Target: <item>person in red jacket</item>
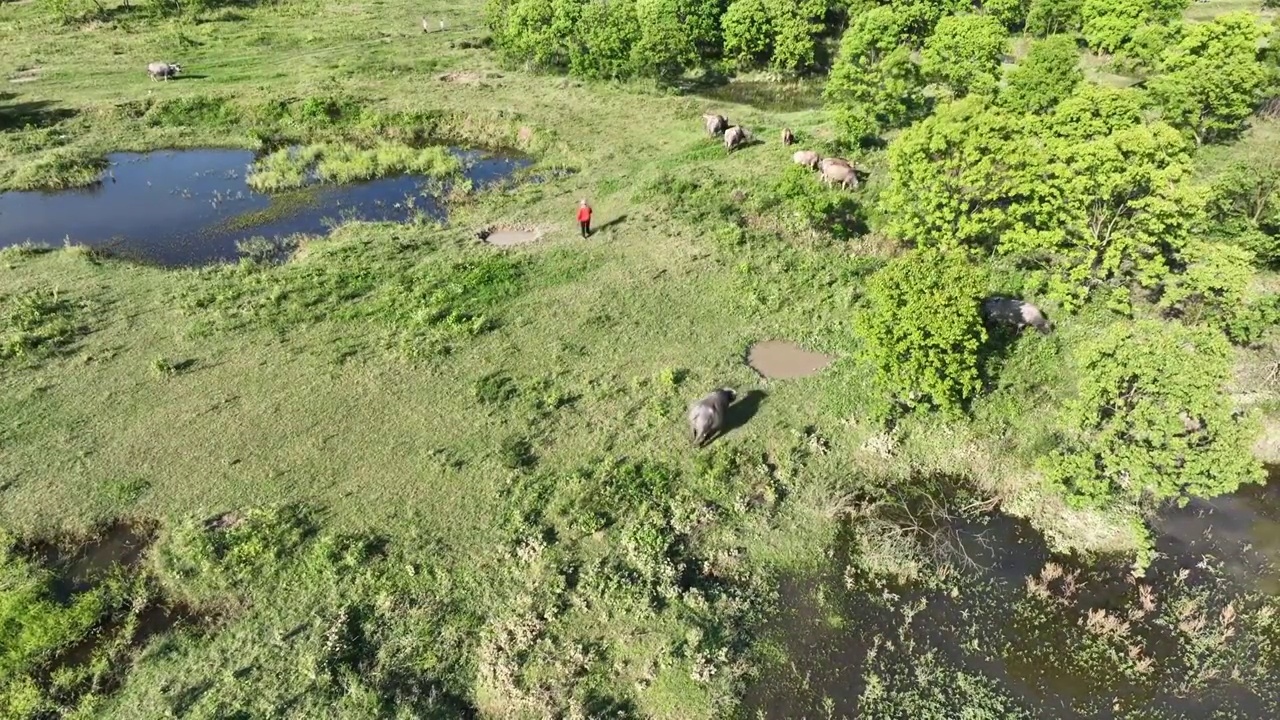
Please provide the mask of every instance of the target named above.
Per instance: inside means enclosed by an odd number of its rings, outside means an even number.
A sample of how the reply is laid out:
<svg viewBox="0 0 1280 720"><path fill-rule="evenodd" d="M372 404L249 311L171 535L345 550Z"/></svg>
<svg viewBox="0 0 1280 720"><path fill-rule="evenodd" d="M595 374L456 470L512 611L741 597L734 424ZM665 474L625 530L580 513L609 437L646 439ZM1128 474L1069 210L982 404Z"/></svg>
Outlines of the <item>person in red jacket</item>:
<svg viewBox="0 0 1280 720"><path fill-rule="evenodd" d="M592 210L585 199L581 199L577 214L577 218L581 229L582 237L587 238L591 233L590 226Z"/></svg>

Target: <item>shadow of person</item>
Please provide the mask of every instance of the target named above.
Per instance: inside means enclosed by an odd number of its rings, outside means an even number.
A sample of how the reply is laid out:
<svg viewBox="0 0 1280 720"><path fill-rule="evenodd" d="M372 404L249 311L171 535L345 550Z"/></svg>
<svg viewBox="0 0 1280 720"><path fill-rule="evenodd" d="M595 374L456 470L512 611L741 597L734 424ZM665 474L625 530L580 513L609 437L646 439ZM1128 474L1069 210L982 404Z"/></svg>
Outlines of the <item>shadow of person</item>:
<svg viewBox="0 0 1280 720"><path fill-rule="evenodd" d="M628 218L628 214L622 214L592 229L591 234L619 225L625 222Z"/></svg>
<svg viewBox="0 0 1280 720"><path fill-rule="evenodd" d="M751 390L739 398L727 410L725 425L722 435L727 434L745 425L758 413L760 406L767 397L767 393L761 390Z"/></svg>

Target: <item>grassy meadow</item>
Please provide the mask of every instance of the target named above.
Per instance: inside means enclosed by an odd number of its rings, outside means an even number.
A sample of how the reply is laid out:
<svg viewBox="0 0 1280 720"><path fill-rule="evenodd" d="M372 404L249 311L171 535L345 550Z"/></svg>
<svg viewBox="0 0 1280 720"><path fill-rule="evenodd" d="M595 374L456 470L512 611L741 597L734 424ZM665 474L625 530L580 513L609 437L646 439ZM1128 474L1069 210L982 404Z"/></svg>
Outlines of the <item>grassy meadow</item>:
<svg viewBox="0 0 1280 720"><path fill-rule="evenodd" d="M40 2L0 4L0 190L81 186L99 175L106 152L217 146L272 151L294 144L322 148L335 181L409 169L446 176L451 158L420 143L523 151L535 159L525 181L454 198L448 224L344 224L326 238L305 238L289 262L169 270L121 262L83 248L0 250L0 574L5 580L0 622L49 630L0 645L0 715L8 717L723 717L732 713L761 658L758 629L775 608L778 578L818 568L851 507L906 508L955 480L952 512L995 504L1030 520L1056 550L1132 554L1145 540L1137 508L1073 509L1042 478L1034 460L1055 442L1047 417L1075 388L1060 359L1107 324L1100 310L1062 317L1053 336L1024 335L984 371L990 383L965 419L911 414L888 428L874 419L880 399L852 327L866 278L903 249L879 232L872 200L885 180L883 150L858 156L871 178L853 199L853 238L802 225L784 190L797 173L777 133L791 127L801 147L833 148L819 93L808 84L753 75L716 88L585 82L503 66L487 48L481 1L234 4L176 21L111 2L95 21L58 24ZM33 545L51 538L75 548L122 522L137 528L147 551L134 565L93 574L96 589L72 603L38 602L57 577L31 560ZM750 419L705 451L690 449L684 415L689 402L725 384L754 394ZM749 344L781 338L836 357L830 368L808 379L764 380L742 362ZM1277 412L1271 345L1236 352L1241 388L1264 414ZM699 114L718 110L764 139L730 155L704 132ZM504 251L477 241L476 230L495 225L535 226L543 240ZM1206 167L1274 145L1275 125L1260 123L1238 144L1206 150ZM259 187L296 187L303 170L278 153L262 164ZM867 567L910 565L893 533L867 543ZM579 197L591 200L598 232L580 239L573 216ZM142 619L150 607L168 608L177 625L153 636ZM182 64L179 79L153 83L144 70L154 59ZM78 664L65 651L93 632L102 638ZM1269 461L1280 456L1272 431L1258 443ZM1020 271L1008 266L991 281L998 292ZM1239 2L1193 4L1191 17ZM342 148L374 141L364 156Z"/></svg>

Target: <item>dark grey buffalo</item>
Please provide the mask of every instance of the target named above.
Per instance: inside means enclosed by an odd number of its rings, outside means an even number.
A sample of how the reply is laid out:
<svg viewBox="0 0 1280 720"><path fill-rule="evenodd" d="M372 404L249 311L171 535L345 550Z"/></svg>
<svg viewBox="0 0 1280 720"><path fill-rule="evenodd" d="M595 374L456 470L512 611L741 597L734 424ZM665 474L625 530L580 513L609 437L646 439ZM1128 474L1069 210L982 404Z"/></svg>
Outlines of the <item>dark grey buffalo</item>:
<svg viewBox="0 0 1280 720"><path fill-rule="evenodd" d="M719 388L690 406L688 416L692 437L692 441L695 447L703 447L715 436L725 430L728 407L736 398L736 392L729 388Z"/></svg>
<svg viewBox="0 0 1280 720"><path fill-rule="evenodd" d="M982 305L982 312L989 319L996 322L1011 324L1020 329L1031 326L1044 335L1052 331L1053 327L1039 308L1034 305L1018 299L999 297L993 297L984 301Z"/></svg>

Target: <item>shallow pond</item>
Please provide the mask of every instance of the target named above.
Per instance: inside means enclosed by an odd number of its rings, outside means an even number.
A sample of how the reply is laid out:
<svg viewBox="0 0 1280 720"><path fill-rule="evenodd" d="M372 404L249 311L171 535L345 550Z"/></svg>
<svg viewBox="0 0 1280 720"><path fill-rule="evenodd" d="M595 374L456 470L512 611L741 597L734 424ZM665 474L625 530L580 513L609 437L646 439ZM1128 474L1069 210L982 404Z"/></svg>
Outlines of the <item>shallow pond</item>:
<svg viewBox="0 0 1280 720"><path fill-rule="evenodd" d="M1051 554L1039 534L1020 520L997 514L945 522L922 533L929 543L944 545L953 575L933 586L874 582L847 561L858 542L852 525L835 544L830 565L818 576L788 578L780 589L781 613L768 634L778 658L748 692L745 718L963 717L1123 718L1255 718L1280 716L1280 495L1274 471L1270 485L1168 511L1156 521L1158 558L1144 576L1136 577L1121 563L1088 563Z"/></svg>
<svg viewBox="0 0 1280 720"><path fill-rule="evenodd" d="M294 192L268 196L250 190L245 181L248 166L256 159L252 151L207 149L112 154L101 183L89 188L55 192L12 192L0 194L0 247L25 243L59 246L68 241L104 250L123 257L166 266L189 266L237 259L237 242L257 236L277 238L295 234L326 234L335 221L348 220L404 222L420 214L443 220L446 211L440 200L441 185L413 176L397 176L344 185L316 185ZM531 163L518 157L454 151L464 161L465 175L478 190L501 181Z"/></svg>

